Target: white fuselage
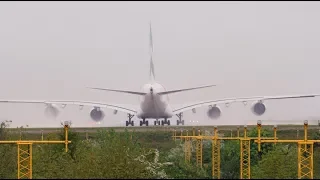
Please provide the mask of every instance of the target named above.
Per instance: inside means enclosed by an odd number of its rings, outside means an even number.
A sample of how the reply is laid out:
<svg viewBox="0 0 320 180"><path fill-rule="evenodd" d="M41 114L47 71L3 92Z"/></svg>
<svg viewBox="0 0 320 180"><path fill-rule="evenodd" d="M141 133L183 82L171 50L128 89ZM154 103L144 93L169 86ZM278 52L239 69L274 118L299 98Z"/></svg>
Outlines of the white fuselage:
<svg viewBox="0 0 320 180"><path fill-rule="evenodd" d="M141 119L151 119L170 118L174 115L173 114L172 110L168 103L168 99L167 95L161 95L157 94L160 92L165 92L165 91L164 87L160 84L155 82L156 83L152 83L146 84L142 87L143 92L147 93L146 95L141 97L140 108L139 112L137 113L137 117Z"/></svg>

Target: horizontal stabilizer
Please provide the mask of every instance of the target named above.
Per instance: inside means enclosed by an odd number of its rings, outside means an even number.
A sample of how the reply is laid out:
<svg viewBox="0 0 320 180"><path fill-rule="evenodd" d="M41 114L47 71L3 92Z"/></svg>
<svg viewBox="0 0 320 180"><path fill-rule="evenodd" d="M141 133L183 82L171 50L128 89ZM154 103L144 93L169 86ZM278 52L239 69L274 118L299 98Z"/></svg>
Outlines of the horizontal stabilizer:
<svg viewBox="0 0 320 180"><path fill-rule="evenodd" d="M191 88L181 89L168 91L157 93L160 95L164 95L171 94L179 92L187 91L199 89L210 87L217 86L215 85L206 85L208 86L203 86Z"/></svg>
<svg viewBox="0 0 320 180"><path fill-rule="evenodd" d="M88 87L88 88L97 90L110 91L124 93L130 94L141 95L146 95L146 93L142 92L131 91L121 90L112 89L100 88L94 88Z"/></svg>

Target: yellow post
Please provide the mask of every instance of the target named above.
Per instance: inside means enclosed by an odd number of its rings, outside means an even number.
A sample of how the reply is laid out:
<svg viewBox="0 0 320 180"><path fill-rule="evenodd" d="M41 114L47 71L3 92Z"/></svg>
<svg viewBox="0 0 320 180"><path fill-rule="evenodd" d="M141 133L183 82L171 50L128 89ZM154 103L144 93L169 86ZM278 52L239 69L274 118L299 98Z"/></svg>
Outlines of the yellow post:
<svg viewBox="0 0 320 180"><path fill-rule="evenodd" d="M198 131L198 135L199 137L197 137L196 146L196 162L199 167L202 167L202 141L200 129Z"/></svg>
<svg viewBox="0 0 320 180"><path fill-rule="evenodd" d="M65 137L65 152L68 152L68 130L69 126L67 123L64 125Z"/></svg>
<svg viewBox="0 0 320 180"><path fill-rule="evenodd" d="M261 150L261 120L259 120L257 124L258 134L258 152L262 151Z"/></svg>
<svg viewBox="0 0 320 180"><path fill-rule="evenodd" d="M246 139L241 139L241 158L241 169L240 174L241 172L240 179L250 179L250 140Z"/></svg>
<svg viewBox="0 0 320 180"><path fill-rule="evenodd" d="M220 179L220 140L218 140L218 138L217 127L214 127L214 135L212 141L212 178L215 179Z"/></svg>
<svg viewBox="0 0 320 180"><path fill-rule="evenodd" d="M250 140L251 139L247 138L247 128L245 125L244 130L244 139L243 137L240 141L240 148L241 152L240 157L240 179L250 179Z"/></svg>
<svg viewBox="0 0 320 180"><path fill-rule="evenodd" d="M313 142L298 142L298 179L307 179L305 178L313 179Z"/></svg>
<svg viewBox="0 0 320 180"><path fill-rule="evenodd" d="M189 152L190 151L192 150L189 150L189 143L188 130L186 130L186 135L187 137L185 139L185 145L184 143L185 149L185 160L186 162L190 162L190 158L188 157L190 157Z"/></svg>
<svg viewBox="0 0 320 180"><path fill-rule="evenodd" d="M308 123L306 120L304 123L304 141L302 142L298 142L298 179L303 179L308 178L313 179L313 146L314 142L308 142L307 137L307 133Z"/></svg>
<svg viewBox="0 0 320 180"><path fill-rule="evenodd" d="M26 178L31 179L32 179L32 143L17 142L18 148L18 179Z"/></svg>
<svg viewBox="0 0 320 180"><path fill-rule="evenodd" d="M18 176L17 174L19 180L20 178L20 146L18 143L17 156L17 162L18 172L17 170Z"/></svg>
<svg viewBox="0 0 320 180"><path fill-rule="evenodd" d="M30 144L28 145L30 157L29 159L30 159L29 163L30 171L30 179L32 179L32 172L33 174L32 167L32 158L33 160L32 155L32 144Z"/></svg>
<svg viewBox="0 0 320 180"><path fill-rule="evenodd" d="M186 137L185 140L184 148L185 150L185 162L188 163L190 162L191 158L191 141L189 137Z"/></svg>
<svg viewBox="0 0 320 180"><path fill-rule="evenodd" d="M274 132L274 140L276 140L277 139L276 135L277 137L277 125L274 125L274 130L273 128ZM273 143L276 144L276 142Z"/></svg>
<svg viewBox="0 0 320 180"><path fill-rule="evenodd" d="M308 123L306 120L304 123L304 141L307 141L307 133Z"/></svg>

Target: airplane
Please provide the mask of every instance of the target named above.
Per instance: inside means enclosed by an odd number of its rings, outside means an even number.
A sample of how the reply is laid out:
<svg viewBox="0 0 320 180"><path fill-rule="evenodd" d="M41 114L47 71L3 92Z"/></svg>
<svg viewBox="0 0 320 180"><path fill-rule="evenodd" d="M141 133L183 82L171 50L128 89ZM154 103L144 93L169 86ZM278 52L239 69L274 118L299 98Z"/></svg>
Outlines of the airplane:
<svg viewBox="0 0 320 180"><path fill-rule="evenodd" d="M153 60L153 48L151 22L150 23L150 34L149 38L150 46L149 82L143 86L141 91L120 90L116 89L104 88L87 87L96 90L130 94L139 96L141 97L140 108L135 108L135 109L117 105L101 102L75 101L68 101L24 100L0 100L0 103L38 103L46 105L45 114L49 116L57 117L59 113L59 109L55 106L59 103L63 109L68 105L78 105L82 110L84 106L94 107L93 108L90 113L91 119L97 122L102 121L105 115L101 108L108 108L113 110L115 115L119 111L127 113L128 119L126 122L126 126L134 126L134 121L131 119L135 116L140 119L140 126L144 125L148 126L149 124L147 119L155 119L154 125L160 125L160 120L161 118L161 125L170 125L170 121L169 118L172 118L175 114L178 118L176 124L184 125L184 121L182 118L184 112L191 109L193 113L196 113L196 108L208 105L207 115L212 119L218 119L221 115L221 108L216 104L221 104L225 103L227 106L235 102L243 102L245 106L248 101L254 101L251 107L251 110L255 115L260 116L264 114L266 110L266 107L263 101L269 100L299 98L309 98L319 96L319 94L299 95L273 96L260 96L254 97L232 98L213 100L195 103L175 109L171 108L168 101L165 97L171 94L216 86L217 85L209 85L190 88L178 89L168 91L159 83L155 79L155 70Z"/></svg>

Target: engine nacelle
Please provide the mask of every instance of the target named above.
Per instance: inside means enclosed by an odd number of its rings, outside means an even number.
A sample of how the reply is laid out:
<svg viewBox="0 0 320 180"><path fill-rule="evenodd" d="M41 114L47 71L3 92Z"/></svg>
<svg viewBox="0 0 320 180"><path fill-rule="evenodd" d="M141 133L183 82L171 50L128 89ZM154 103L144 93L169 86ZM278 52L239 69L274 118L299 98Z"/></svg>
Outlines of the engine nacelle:
<svg viewBox="0 0 320 180"><path fill-rule="evenodd" d="M210 117L212 119L216 119L220 117L221 115L221 111L219 107L217 106L213 106L212 108L211 106L207 112L208 117Z"/></svg>
<svg viewBox="0 0 320 180"><path fill-rule="evenodd" d="M94 121L101 121L104 117L104 112L99 109L101 108L94 108L92 111L91 109L90 116Z"/></svg>
<svg viewBox="0 0 320 180"><path fill-rule="evenodd" d="M257 102L253 104L251 109L252 111L255 115L260 116L264 114L266 110L266 106L261 102Z"/></svg>
<svg viewBox="0 0 320 180"><path fill-rule="evenodd" d="M59 109L55 106L51 104L47 104L47 105L44 112L45 113L45 117L46 116L49 118L56 118L59 114Z"/></svg>

